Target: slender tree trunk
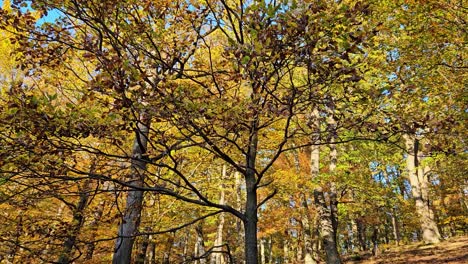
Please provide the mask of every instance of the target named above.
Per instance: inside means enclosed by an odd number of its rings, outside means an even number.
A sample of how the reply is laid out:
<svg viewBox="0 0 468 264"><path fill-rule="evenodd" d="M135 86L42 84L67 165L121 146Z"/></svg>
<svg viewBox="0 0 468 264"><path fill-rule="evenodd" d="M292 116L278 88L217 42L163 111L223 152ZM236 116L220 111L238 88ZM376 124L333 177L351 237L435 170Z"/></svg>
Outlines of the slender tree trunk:
<svg viewBox="0 0 468 264"><path fill-rule="evenodd" d="M302 214L301 218L302 230L304 245L303 252L304 250L304 264L314 264L315 262L313 258L313 250L312 246L313 246L311 227L310 221L309 206L309 198L307 194L308 190L307 189L303 195L302 193ZM296 173L300 174L300 163L297 151L294 156L296 167Z"/></svg>
<svg viewBox="0 0 468 264"><path fill-rule="evenodd" d="M100 201L96 208L94 210L93 220L90 224L91 234L92 232L93 237L94 237L98 229L98 224L102 216L104 209L105 203L104 201ZM88 260L92 259L94 252L96 244L97 243L93 242L87 245L87 249L85 259Z"/></svg>
<svg viewBox="0 0 468 264"><path fill-rule="evenodd" d="M149 237L149 242L146 259L145 260L145 264L155 264L156 262L155 250L156 246L151 235Z"/></svg>
<svg viewBox="0 0 468 264"><path fill-rule="evenodd" d="M137 235L140 220L143 198L143 191L139 190L131 189L128 192L124 214L118 232L118 237L116 241L113 259L113 264L129 264L131 261L132 250L135 239L135 235ZM144 183L144 176L147 163L145 155L148 143L149 127L149 117L144 113L142 112L140 121L137 126L136 136L133 147L132 154L132 169L130 181L130 184L136 187L143 187Z"/></svg>
<svg viewBox="0 0 468 264"><path fill-rule="evenodd" d="M373 256L377 256L378 254L378 228L376 227L373 228L372 243L373 243L372 254Z"/></svg>
<svg viewBox="0 0 468 264"><path fill-rule="evenodd" d="M175 234L173 233L167 240L166 244L167 246L166 250L164 253L162 263L165 264L170 264L170 257L172 252L172 248L174 243L174 238ZM195 247L197 246L197 242L196 245ZM196 261L195 263L197 263Z"/></svg>
<svg viewBox="0 0 468 264"><path fill-rule="evenodd" d="M330 202L330 214L333 231L332 237L335 250L329 253L336 254L332 259L340 258L337 250L337 240L338 218L338 208L337 210L338 202L337 198L336 185L333 179L329 184L330 184L329 198ZM332 136L330 142L330 157L329 172L334 175L337 165L337 148L335 142L337 137L336 130L336 123L334 119L330 116L328 123L329 126L332 131Z"/></svg>
<svg viewBox="0 0 468 264"><path fill-rule="evenodd" d="M362 251L366 251L367 250L366 237L366 228L361 218L360 217L355 220L356 221L358 240Z"/></svg>
<svg viewBox="0 0 468 264"><path fill-rule="evenodd" d="M225 216L222 212L219 216L219 223L217 229L216 237L214 245L215 247L214 251L218 251L222 250L223 240L223 232L225 220ZM227 178L226 165L223 165L222 168L221 188L220 195L219 204L225 204L225 187L224 182ZM211 264L224 264L224 258L223 254L219 252L214 252L216 253L211 254Z"/></svg>
<svg viewBox="0 0 468 264"><path fill-rule="evenodd" d="M146 254L149 244L149 236L147 235L143 235L141 238L141 243L138 248L137 255L135 260L135 264L145 264Z"/></svg>
<svg viewBox="0 0 468 264"><path fill-rule="evenodd" d="M429 204L428 189L429 184L425 169L422 165L419 155L419 141L412 136L405 135L406 147L408 152L407 163L408 174L413 198L416 204L416 211L419 217L423 241L426 243L436 243L440 242L440 234L434 218L434 213Z"/></svg>
<svg viewBox="0 0 468 264"><path fill-rule="evenodd" d="M303 242L301 238L301 234L299 234L298 237L296 247L296 261L298 262L302 262L304 257L303 256L303 248L304 250Z"/></svg>
<svg viewBox="0 0 468 264"><path fill-rule="evenodd" d="M313 242L311 229L310 218L307 201L307 199L304 195L303 200L303 205L304 213L302 217L303 234L304 238L304 253L305 251L304 262L306 264L314 264L315 262L313 258Z"/></svg>
<svg viewBox="0 0 468 264"><path fill-rule="evenodd" d="M206 253L205 249L203 232L203 228L202 226L203 222L199 222L199 224L195 227L196 233L195 251L194 253L197 258L199 257L203 257L196 261L195 262L195 263L204 264L206 263L206 256L202 256Z"/></svg>
<svg viewBox="0 0 468 264"><path fill-rule="evenodd" d="M6 259L7 259L7 263L14 263L16 254L17 254L20 249L19 244L19 243L23 228L23 213L21 209L20 210L17 217L17 222L15 236L15 245L11 246L9 254L7 254ZM2 261L4 256L0 256L0 263L4 263Z"/></svg>
<svg viewBox="0 0 468 264"><path fill-rule="evenodd" d="M87 204L89 197L90 184L90 180L86 180L83 185L80 192L80 198L76 206L73 211L73 217L68 234L63 245L63 249L61 254L57 262L61 264L65 264L69 263L72 256L72 252L74 247L75 247L76 239L79 233L84 221L84 210ZM94 165L91 170L93 173L94 169Z"/></svg>
<svg viewBox="0 0 468 264"><path fill-rule="evenodd" d="M289 263L289 240L287 240L287 237L283 242L283 258L284 262L282 263Z"/></svg>
<svg viewBox="0 0 468 264"><path fill-rule="evenodd" d="M265 240L263 237L260 242L260 246L259 244L260 250L260 262L261 264L265 264L266 262L266 257L265 253L266 255L265 248Z"/></svg>
<svg viewBox="0 0 468 264"><path fill-rule="evenodd" d="M395 240L395 244L398 246L400 242L400 234L399 225L397 217L397 213L395 208L392 209L391 219L392 223L393 235Z"/></svg>
<svg viewBox="0 0 468 264"><path fill-rule="evenodd" d="M182 258L184 263L187 261L188 253L188 247L190 236L190 230L188 229L186 229L183 241L183 254Z"/></svg>
<svg viewBox="0 0 468 264"><path fill-rule="evenodd" d="M272 247L273 241L271 237L269 237L266 242L267 244L266 253L267 259L267 263L269 263L269 264L273 262L273 256L272 251L273 245Z"/></svg>

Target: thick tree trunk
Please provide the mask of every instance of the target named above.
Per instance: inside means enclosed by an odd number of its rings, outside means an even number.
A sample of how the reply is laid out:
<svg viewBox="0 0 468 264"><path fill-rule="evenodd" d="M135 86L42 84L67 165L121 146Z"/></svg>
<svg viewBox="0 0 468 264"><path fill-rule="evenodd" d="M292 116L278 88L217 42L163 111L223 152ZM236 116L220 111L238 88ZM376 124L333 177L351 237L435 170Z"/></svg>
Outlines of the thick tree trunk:
<svg viewBox="0 0 468 264"><path fill-rule="evenodd" d="M331 189L329 194L330 200L330 205L328 207L322 187L317 187L314 191L314 201L318 212L319 218L320 228L319 232L322 238L328 264L340 264L341 262L337 248L336 239L337 220L336 215L337 211L336 206L336 192L333 184L331 184ZM311 172L312 178L316 178L319 176L320 160L320 150L318 146L311 146ZM330 146L331 150L330 155L331 160L329 168L332 173L336 167L336 146L334 145L333 138ZM314 115L316 128L320 129L318 110L314 110L313 117ZM331 120L329 122L332 130L334 129L334 125Z"/></svg>
<svg viewBox="0 0 468 264"><path fill-rule="evenodd" d="M429 184L428 179L426 174L429 170L425 170L421 163L421 159L419 156L419 141L412 136L406 135L404 137L408 153L407 162L408 176L411 187L411 192L416 204L416 211L419 217L421 229L422 238L425 243L439 243L441 237L435 220L433 211L429 204L429 199L428 194Z"/></svg>
<svg viewBox="0 0 468 264"><path fill-rule="evenodd" d="M89 180L86 180L80 192L80 198L76 206L73 211L73 218L70 227L68 235L65 239L62 252L57 262L62 264L66 264L70 262L70 258L72 257L73 248L75 247L76 239L79 233L84 221L84 210L87 204L89 198L90 182Z"/></svg>
<svg viewBox="0 0 468 264"><path fill-rule="evenodd" d="M134 189L130 189L128 192L124 214L118 232L118 237L116 241L113 259L113 264L129 264L131 261L132 248L138 231L142 207L143 197L143 191ZM129 183L136 187L143 187L144 183L144 176L147 163L145 155L147 147L149 131L149 121L147 116L143 113L140 121L137 126L136 136L133 147L132 154L132 168L131 177Z"/></svg>
<svg viewBox="0 0 468 264"><path fill-rule="evenodd" d="M245 259L247 264L258 264L257 234L257 206L256 187L255 185L256 181L252 174L252 177L246 177L246 190L247 196L245 212L244 228L245 232Z"/></svg>
<svg viewBox="0 0 468 264"><path fill-rule="evenodd" d="M323 244L327 258L327 264L340 264L341 262L336 246L334 235L335 235L333 228L333 224L331 220L332 219L330 211L326 204L324 193L320 186L314 190L314 198L317 209L320 216L320 232L323 242Z"/></svg>
<svg viewBox="0 0 468 264"><path fill-rule="evenodd" d="M251 125L251 134L249 140L249 144L246 159L245 183L246 183L246 200L244 217L245 243L245 258L246 264L258 264L257 232L257 191L256 164L256 159L258 143L258 120L254 120Z"/></svg>

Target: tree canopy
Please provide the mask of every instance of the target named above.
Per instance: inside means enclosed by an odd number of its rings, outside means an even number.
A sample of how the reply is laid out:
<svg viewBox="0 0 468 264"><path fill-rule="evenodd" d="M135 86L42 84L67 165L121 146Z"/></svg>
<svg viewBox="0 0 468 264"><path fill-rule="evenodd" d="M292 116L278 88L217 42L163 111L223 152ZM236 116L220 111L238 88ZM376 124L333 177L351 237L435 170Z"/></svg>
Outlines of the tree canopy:
<svg viewBox="0 0 468 264"><path fill-rule="evenodd" d="M460 1L341 1L325 0L287 1L176 0L140 1L19 0L2 2L0 26L0 216L4 224L0 228L0 260L9 263L240 263L341 263L346 256L370 249L374 255L392 243L403 244L420 240L430 244L468 231L466 119L467 54L466 9Z"/></svg>

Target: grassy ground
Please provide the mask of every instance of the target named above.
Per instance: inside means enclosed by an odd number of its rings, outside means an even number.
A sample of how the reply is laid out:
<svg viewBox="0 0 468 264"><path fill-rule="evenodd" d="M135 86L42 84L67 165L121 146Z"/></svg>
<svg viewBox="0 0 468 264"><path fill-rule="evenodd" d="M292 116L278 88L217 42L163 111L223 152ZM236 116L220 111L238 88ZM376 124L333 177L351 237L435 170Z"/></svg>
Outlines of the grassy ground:
<svg viewBox="0 0 468 264"><path fill-rule="evenodd" d="M468 264L468 236L451 238L436 245L413 244L390 248L376 257L374 257L369 254L360 255L361 260L350 261L352 260L345 261L345 263L380 264L386 263L397 264L404 264L408 263L415 264L432 263L437 264L441 263L460 264Z"/></svg>

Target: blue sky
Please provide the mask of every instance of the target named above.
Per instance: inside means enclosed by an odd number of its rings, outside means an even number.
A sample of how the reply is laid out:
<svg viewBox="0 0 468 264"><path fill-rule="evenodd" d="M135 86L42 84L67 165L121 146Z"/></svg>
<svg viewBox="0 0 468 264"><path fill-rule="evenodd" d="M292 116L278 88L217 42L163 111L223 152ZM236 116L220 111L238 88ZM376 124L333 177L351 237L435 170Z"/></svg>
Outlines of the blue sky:
<svg viewBox="0 0 468 264"><path fill-rule="evenodd" d="M56 21L54 20L60 16L60 12L56 11L57 10L53 10L49 12L48 11L48 15L42 18L37 22L39 25L46 22L51 22ZM0 7L3 6L3 0L0 0Z"/></svg>

